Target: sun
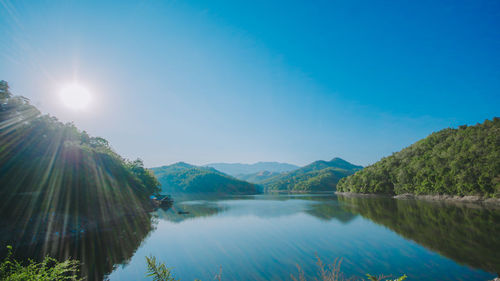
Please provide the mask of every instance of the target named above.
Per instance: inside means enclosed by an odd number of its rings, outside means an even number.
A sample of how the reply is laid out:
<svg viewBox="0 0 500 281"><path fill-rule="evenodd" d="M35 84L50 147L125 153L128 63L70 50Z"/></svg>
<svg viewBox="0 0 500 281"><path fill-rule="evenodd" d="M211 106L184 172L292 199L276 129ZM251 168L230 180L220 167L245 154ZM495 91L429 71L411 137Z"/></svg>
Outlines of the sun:
<svg viewBox="0 0 500 281"><path fill-rule="evenodd" d="M68 108L76 111L80 111L86 109L92 101L92 97L88 89L81 85L77 83L70 83L72 84L67 84L61 87L59 94L62 104Z"/></svg>

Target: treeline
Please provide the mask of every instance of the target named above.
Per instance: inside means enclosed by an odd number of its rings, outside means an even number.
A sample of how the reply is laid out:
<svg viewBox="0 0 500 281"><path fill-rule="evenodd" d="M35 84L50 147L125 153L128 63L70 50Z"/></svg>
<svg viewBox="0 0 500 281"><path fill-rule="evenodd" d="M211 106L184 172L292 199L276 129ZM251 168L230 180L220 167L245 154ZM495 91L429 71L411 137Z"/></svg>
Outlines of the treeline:
<svg viewBox="0 0 500 281"><path fill-rule="evenodd" d="M258 172L249 174L241 174L235 175L236 178L241 180L246 181L251 183L260 184L271 178L286 174L286 172L281 172L262 171Z"/></svg>
<svg viewBox="0 0 500 281"><path fill-rule="evenodd" d="M500 197L500 118L496 117L474 126L461 126L457 129L448 128L434 133L399 152L393 154L339 182L337 190L344 192L396 194L408 193L419 194L478 195L488 197Z"/></svg>
<svg viewBox="0 0 500 281"><path fill-rule="evenodd" d="M93 220L110 220L117 216L148 208L149 196L159 192L159 183L151 172L145 168L141 160L129 161L123 158L113 151L107 141L102 138L89 136L85 131L80 131L71 123L63 124L54 117L42 115L38 109L31 104L27 98L12 95L6 81L0 81L0 218L27 219L40 214L53 217L59 213L81 222L81 218Z"/></svg>
<svg viewBox="0 0 500 281"><path fill-rule="evenodd" d="M227 175L213 168L196 166L181 162L167 166L152 168L162 186L162 192L167 193L207 193L230 194L254 194L259 193L258 187L254 184L243 181Z"/></svg>
<svg viewBox="0 0 500 281"><path fill-rule="evenodd" d="M356 166L340 158L335 158L330 161L316 161L306 166L284 174L280 174L276 176L263 181L261 183L266 191L285 191L296 192L319 191L335 191L337 184L341 178L351 175L362 168L361 166Z"/></svg>

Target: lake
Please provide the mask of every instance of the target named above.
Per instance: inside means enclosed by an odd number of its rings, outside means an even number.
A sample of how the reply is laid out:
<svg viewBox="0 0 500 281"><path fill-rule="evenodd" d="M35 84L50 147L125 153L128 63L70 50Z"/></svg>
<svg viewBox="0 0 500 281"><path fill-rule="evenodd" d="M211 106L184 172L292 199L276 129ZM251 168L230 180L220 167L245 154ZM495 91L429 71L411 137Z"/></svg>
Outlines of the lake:
<svg viewBox="0 0 500 281"><path fill-rule="evenodd" d="M407 273L409 280L492 280L500 270L500 210L454 203L432 202L386 198L345 197L327 194L275 195L274 194L218 198L202 197L177 197L172 209L157 211L152 218L152 228L138 233L139 240L116 236L114 244L133 251L114 261L115 266L109 276L109 280L147 280L145 256L153 255L170 267L177 278L184 280L213 280L217 273L222 272L222 280L291 280L290 274L297 276L297 263L302 268L307 276L314 277L317 271L316 256L326 263L333 263L336 258L342 258L341 270L347 276L365 277L365 273L399 276ZM104 245L95 253L100 256L115 255L118 249L111 250Z"/></svg>

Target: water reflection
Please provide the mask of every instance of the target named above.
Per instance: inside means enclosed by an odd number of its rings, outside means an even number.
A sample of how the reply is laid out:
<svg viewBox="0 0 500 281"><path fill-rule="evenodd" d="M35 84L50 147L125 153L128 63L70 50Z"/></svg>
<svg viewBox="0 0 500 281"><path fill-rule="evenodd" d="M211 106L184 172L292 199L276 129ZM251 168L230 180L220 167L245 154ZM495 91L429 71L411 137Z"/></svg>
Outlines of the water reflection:
<svg viewBox="0 0 500 281"><path fill-rule="evenodd" d="M343 223L347 223L354 219L357 215L343 209L337 200L335 195L331 193L325 193L321 194L277 194L263 195L241 196L209 197L200 195L177 197L172 208L166 210L156 211L158 218L174 222L181 222L188 219L192 219L200 217L207 217L217 215L230 210L232 216L244 216L253 215L262 218L268 218L286 216L301 213L306 213L312 216L325 221L336 220Z"/></svg>
<svg viewBox="0 0 500 281"><path fill-rule="evenodd" d="M387 227L405 238L410 239L425 247L441 254L459 263L475 268L479 268L489 272L500 273L500 211L495 208L486 208L475 205L467 205L458 203L432 202L417 200L397 200L389 198L376 198L348 197L339 195L339 201L343 203L345 209L362 216Z"/></svg>
<svg viewBox="0 0 500 281"><path fill-rule="evenodd" d="M497 236L491 234L498 233L498 210L415 201L404 201L387 198L339 198L331 194L301 194L297 195L279 194L229 197L191 197L177 198L173 208L165 212L157 212L160 219L158 229L132 261L129 267L112 273L111 280L132 280L139 278L144 270L144 255L153 254L173 268L177 276L183 280L210 279L222 265L226 280L289 280L290 273L295 273L298 262L310 278L317 277L314 257L316 253L328 262L338 257L344 258L343 271L349 276L363 277L365 273L380 274L408 274L412 280L490 280L494 275L486 272L497 272L499 261L496 253L500 247Z"/></svg>
<svg viewBox="0 0 500 281"><path fill-rule="evenodd" d="M167 210L158 210L155 215L160 219L178 223L188 219L191 219L199 217L206 217L218 214L225 209L223 207L213 202L207 201L189 201L183 202L175 203L173 207Z"/></svg>
<svg viewBox="0 0 500 281"><path fill-rule="evenodd" d="M111 221L95 223L93 226L77 232L71 231L67 233L56 232L50 233L42 233L25 228L25 224L20 225L13 221L2 221L2 227L0 233L2 244L1 256L5 256L5 246L11 244L14 248L14 257L19 260L35 259L40 261L46 254L61 260L71 258L81 260L81 275L88 280L101 280L116 268L116 265L123 265L128 263L141 243L154 228L155 221L150 214L146 213L125 216ZM48 221L50 223L64 223L64 216L57 216Z"/></svg>
<svg viewBox="0 0 500 281"><path fill-rule="evenodd" d="M144 280L146 271L144 257L153 254L173 268L177 278L184 280L211 280L221 266L224 280L289 280L290 273L295 273L298 262L309 277L316 277L315 253L327 262L339 257L344 258L343 269L346 275L363 277L365 273L401 275L405 273L413 280L488 280L495 276L491 272L499 272L500 259L497 253L500 248L500 215L498 209L472 208L462 205L376 198L340 197L330 194L272 195L214 197L200 196L177 197L172 208L101 223L81 233L38 238L12 221L1 226L0 236L2 243L14 245L18 257L42 257L47 254L62 259L70 257L83 261L83 273L91 280L100 280L108 274L111 280ZM24 229L21 234L15 229Z"/></svg>

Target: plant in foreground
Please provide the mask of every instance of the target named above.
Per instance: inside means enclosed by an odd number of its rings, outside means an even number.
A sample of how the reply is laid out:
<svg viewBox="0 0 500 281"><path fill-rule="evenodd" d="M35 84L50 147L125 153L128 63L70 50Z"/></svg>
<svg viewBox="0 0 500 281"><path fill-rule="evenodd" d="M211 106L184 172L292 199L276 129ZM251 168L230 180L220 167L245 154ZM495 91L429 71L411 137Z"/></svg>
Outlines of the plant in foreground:
<svg viewBox="0 0 500 281"><path fill-rule="evenodd" d="M342 259L336 258L333 263L329 265L325 265L319 256L316 255L317 261L316 263L318 267L319 279L315 278L316 281L337 281L358 280L355 277L347 278L344 275L340 270L341 268ZM382 276L384 275L377 276L366 274L368 281L404 281L408 276L404 275L396 279L387 279L391 276ZM290 278L294 281L308 281L301 267L297 264L298 273L298 277L295 277L292 273ZM363 278L359 280L364 280Z"/></svg>
<svg viewBox="0 0 500 281"><path fill-rule="evenodd" d="M340 271L342 259L335 259L334 263L326 266L318 256L316 264L318 265L320 278L319 281L333 281L356 280L355 278L345 278L342 272ZM171 269L166 267L164 263L158 262L154 256L146 257L148 269L148 277L153 277L153 281L180 281L175 279L171 272ZM386 279L390 276L375 276L368 274L365 275L368 277L367 281L403 281L408 277L404 275L396 279ZM301 267L297 263L298 277L295 277L292 273L290 276L293 281L307 281L305 274ZM219 272L215 277L216 280L221 281L222 279L222 267ZM317 277L315 280L318 281Z"/></svg>
<svg viewBox="0 0 500 281"><path fill-rule="evenodd" d="M402 281L406 279L407 277L407 275L406 274L396 279L384 279L390 276L383 276L383 275L376 277L378 276L369 275L371 274L366 274L368 278L369 281L378 281L382 280L391 281Z"/></svg>
<svg viewBox="0 0 500 281"><path fill-rule="evenodd" d="M0 264L0 279L7 281L36 281L69 280L73 281L80 280L77 275L78 271L79 261L70 259L59 263L56 259L46 256L42 262L36 262L30 259L28 264L24 265L14 259L11 258L12 254L12 247L7 245L8 252L7 256Z"/></svg>
<svg viewBox="0 0 500 281"><path fill-rule="evenodd" d="M153 281L180 281L175 279L171 272L170 268L167 268L165 264L156 261L156 257L152 256L148 257L146 257L146 259L148 270L148 277L153 277Z"/></svg>

